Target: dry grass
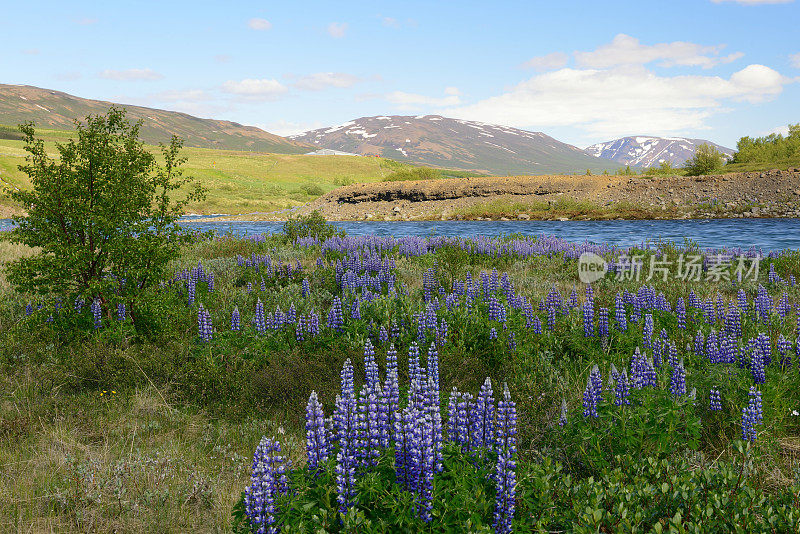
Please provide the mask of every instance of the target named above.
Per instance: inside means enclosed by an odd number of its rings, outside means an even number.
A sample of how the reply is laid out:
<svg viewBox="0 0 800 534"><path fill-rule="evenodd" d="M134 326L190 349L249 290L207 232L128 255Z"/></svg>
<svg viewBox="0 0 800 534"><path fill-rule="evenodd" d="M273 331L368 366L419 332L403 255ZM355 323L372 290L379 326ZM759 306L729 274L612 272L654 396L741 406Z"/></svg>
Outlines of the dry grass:
<svg viewBox="0 0 800 534"><path fill-rule="evenodd" d="M249 458L261 436L280 433L273 423L249 420L237 423L213 421L202 414L176 409L165 402L162 393L149 387L129 393L66 395L56 391L48 392L31 374L3 379L0 407L0 532L222 532L229 530L231 510L249 480ZM283 435L282 442L296 462L301 457L305 444L297 438Z"/></svg>

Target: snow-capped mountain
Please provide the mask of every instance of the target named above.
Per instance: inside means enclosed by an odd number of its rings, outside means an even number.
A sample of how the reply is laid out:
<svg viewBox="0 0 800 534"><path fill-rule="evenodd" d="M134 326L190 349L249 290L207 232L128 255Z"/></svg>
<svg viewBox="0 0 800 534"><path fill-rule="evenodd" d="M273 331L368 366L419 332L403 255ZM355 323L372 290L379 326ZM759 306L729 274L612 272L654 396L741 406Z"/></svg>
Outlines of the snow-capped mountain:
<svg viewBox="0 0 800 534"><path fill-rule="evenodd" d="M734 150L721 146L706 140L674 137L631 136L592 145L586 148L586 152L594 156L611 160L626 165L645 167L657 166L663 161L669 161L674 166L680 166L693 156L697 147L702 144L706 143L714 147L728 157L733 156Z"/></svg>
<svg viewBox="0 0 800 534"><path fill-rule="evenodd" d="M534 132L508 127L448 118L436 115L419 116L379 116L358 118L337 126L319 129L292 136L291 139L324 148L366 155L378 155L414 164L470 170L497 175L522 174L543 174L611 170L619 168L618 164L593 157L576 147L559 141L540 132Z"/></svg>

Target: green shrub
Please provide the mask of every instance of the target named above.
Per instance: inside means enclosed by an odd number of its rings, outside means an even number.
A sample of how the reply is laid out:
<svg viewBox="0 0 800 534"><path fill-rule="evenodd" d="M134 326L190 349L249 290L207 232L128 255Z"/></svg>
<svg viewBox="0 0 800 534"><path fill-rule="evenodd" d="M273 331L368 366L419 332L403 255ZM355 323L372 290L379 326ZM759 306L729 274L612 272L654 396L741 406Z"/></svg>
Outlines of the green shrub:
<svg viewBox="0 0 800 534"><path fill-rule="evenodd" d="M685 162L684 169L688 175L693 176L708 174L721 168L725 162L725 156L715 148L708 144L704 143L697 147L694 156Z"/></svg>
<svg viewBox="0 0 800 534"><path fill-rule="evenodd" d="M291 217L283 224L283 232L289 242L295 242L298 238L312 237L321 241L336 236L344 236L344 231L329 223L325 219L316 209L311 214L297 217Z"/></svg>

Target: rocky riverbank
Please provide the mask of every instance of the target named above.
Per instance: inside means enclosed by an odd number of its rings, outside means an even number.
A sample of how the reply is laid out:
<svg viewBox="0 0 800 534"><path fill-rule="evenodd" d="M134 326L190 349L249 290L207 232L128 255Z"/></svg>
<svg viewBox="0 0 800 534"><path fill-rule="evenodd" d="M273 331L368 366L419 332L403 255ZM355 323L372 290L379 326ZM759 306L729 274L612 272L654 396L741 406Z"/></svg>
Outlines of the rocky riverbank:
<svg viewBox="0 0 800 534"><path fill-rule="evenodd" d="M317 209L329 220L395 220L564 219L665 219L727 217L800 217L800 167L787 170L777 170L691 177L669 176L524 176L493 178L487 177L359 184L338 188L294 212L303 215ZM278 220L286 217L286 213L276 214L244 215L235 218L245 219Z"/></svg>

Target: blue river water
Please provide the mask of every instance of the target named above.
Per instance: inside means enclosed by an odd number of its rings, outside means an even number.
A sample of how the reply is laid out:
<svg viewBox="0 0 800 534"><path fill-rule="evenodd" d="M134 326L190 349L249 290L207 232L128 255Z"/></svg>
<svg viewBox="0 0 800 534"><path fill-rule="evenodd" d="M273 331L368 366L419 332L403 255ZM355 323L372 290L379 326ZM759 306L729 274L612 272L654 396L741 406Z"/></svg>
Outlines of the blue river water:
<svg viewBox="0 0 800 534"><path fill-rule="evenodd" d="M430 221L408 222L336 222L350 235L437 236L499 236L514 233L531 236L540 235L554 235L567 241L635 245L649 242L668 241L683 245L684 239L695 241L702 247L757 247L767 251L790 249L800 249L800 218L786 219L726 219L692 220L556 221ZM282 223L273 222L219 221L212 220L196 221L189 217L181 223L187 227L239 235L255 235L280 231ZM9 229L12 221L0 218L0 231Z"/></svg>

